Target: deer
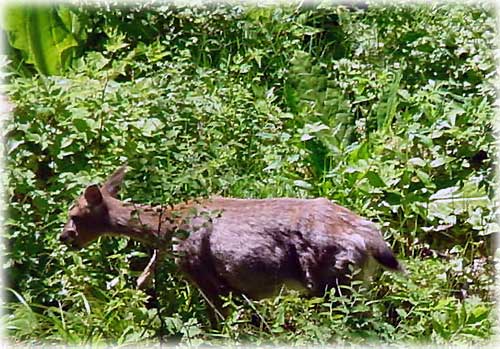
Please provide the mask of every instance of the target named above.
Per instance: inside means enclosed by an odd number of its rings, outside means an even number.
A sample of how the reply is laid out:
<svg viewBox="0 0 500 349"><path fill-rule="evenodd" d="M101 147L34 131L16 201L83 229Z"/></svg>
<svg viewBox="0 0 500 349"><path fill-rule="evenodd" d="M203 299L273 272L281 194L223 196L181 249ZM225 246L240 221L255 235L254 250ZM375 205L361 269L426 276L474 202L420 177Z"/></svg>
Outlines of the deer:
<svg viewBox="0 0 500 349"><path fill-rule="evenodd" d="M127 165L123 165L110 175L102 185L92 184L86 187L83 193L69 209L69 217L60 234L60 241L73 249L82 249L103 235L124 236L136 240L155 251L138 281L138 287L146 285L154 272L154 265L170 254L183 275L198 288L208 304L208 315L212 325L225 318L221 299L231 293L257 300L277 295L283 288L295 290L309 296L323 296L326 291L346 284L351 279L354 267L364 269L372 260L389 270L406 273L405 268L398 260L375 224L361 217L349 210L324 198L307 199L289 198L250 199L215 197L190 201L166 207L156 207L121 201L117 196L125 176Z"/></svg>

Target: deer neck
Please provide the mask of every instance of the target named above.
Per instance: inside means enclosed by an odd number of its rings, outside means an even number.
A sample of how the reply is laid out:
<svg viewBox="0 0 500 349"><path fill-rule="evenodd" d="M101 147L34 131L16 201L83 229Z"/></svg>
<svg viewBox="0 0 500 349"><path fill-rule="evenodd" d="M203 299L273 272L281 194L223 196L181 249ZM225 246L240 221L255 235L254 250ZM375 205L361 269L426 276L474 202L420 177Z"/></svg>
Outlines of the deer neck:
<svg viewBox="0 0 500 349"><path fill-rule="evenodd" d="M177 229L178 225L172 218L171 212L164 208L132 204L127 203L119 206L113 206L109 208L109 213L112 235L118 235L127 236L144 244L150 247L157 248L167 248L170 242L173 232Z"/></svg>

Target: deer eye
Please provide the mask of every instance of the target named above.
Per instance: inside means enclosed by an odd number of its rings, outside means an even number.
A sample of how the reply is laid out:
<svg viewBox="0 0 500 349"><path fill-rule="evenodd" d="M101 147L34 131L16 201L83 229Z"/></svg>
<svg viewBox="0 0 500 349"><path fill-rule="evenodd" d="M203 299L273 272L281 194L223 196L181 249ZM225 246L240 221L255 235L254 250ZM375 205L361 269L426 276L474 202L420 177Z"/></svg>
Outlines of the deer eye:
<svg viewBox="0 0 500 349"><path fill-rule="evenodd" d="M81 217L75 215L70 217L72 221L75 221L73 222L77 223L81 221Z"/></svg>

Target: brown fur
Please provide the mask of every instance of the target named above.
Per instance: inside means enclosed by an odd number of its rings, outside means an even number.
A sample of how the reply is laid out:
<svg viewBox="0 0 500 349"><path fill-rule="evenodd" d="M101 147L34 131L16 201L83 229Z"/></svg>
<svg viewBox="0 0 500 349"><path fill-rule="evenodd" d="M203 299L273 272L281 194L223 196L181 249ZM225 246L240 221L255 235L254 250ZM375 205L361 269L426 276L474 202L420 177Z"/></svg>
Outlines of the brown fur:
<svg viewBox="0 0 500 349"><path fill-rule="evenodd" d="M216 311L221 309L220 295L225 295L231 292L245 295L253 299L268 297L277 293L283 285L300 290L311 295L321 295L327 289L346 282L349 277L350 265L363 267L371 256L393 270L403 270L377 229L373 224L350 211L323 198L313 199L238 199L217 197L183 204L166 209L125 203L115 198L125 173L123 166L113 174L102 187L89 186L69 212L69 218L60 237L61 241L76 248L83 248L103 234L128 236L160 251L163 255L173 248L178 266L191 281L196 284ZM152 271L147 268L141 279L149 277ZM156 253L148 268L156 261ZM173 246L173 240L179 241Z"/></svg>

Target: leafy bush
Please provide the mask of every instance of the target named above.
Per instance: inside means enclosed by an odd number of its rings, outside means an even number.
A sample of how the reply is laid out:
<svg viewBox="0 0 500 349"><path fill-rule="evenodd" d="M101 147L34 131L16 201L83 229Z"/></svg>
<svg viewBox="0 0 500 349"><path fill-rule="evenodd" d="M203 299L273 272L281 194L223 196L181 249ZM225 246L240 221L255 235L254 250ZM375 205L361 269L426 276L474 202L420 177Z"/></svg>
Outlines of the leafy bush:
<svg viewBox="0 0 500 349"><path fill-rule="evenodd" d="M362 10L334 5L292 6L160 6L146 9L143 4L126 8L70 8L85 30L86 50L62 76L21 76L11 63L7 94L15 107L12 120L5 127L9 203L6 236L7 312L4 319L10 338L18 341L83 343L152 341L158 336L187 343L211 342L296 343L397 342L475 342L491 338L494 325L492 234L497 232L492 190L495 147L492 128L495 100L493 45L496 22L488 5L426 5L370 6ZM131 169L121 196L142 203L171 203L214 194L241 197L327 197L377 222L410 271L408 278L384 273L366 285L359 285L344 296L304 299L291 292L260 302L229 298L226 305L234 310L219 331L208 330L203 297L177 274L173 260L165 261L154 288L144 292L135 289L135 278L149 251L129 240L105 238L78 253L70 252L57 241L69 205L87 183L99 181L126 160Z"/></svg>

